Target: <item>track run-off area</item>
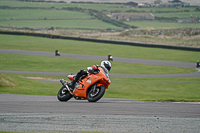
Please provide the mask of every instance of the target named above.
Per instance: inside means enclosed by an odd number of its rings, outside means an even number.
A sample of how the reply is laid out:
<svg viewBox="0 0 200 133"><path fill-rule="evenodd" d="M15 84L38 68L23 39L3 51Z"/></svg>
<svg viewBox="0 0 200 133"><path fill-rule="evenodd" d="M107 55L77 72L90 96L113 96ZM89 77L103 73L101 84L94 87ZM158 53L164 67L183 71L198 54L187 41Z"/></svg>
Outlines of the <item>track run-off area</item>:
<svg viewBox="0 0 200 133"><path fill-rule="evenodd" d="M199 133L200 129L200 104L197 102L146 102L142 102L132 99L125 99L103 98L99 101L95 103L90 103L86 101L75 100L73 99L67 102L59 102L56 96L42 96L24 95L0 94L0 131L23 132L82 132L86 131L93 132L123 132L128 133L132 132L151 133L194 133ZM139 59L128 58L114 57L114 62L121 62L141 64L167 66L189 68L195 69L195 63L191 63L166 61ZM193 72L195 73L176 74L154 75L139 75L117 74L110 74L111 77L200 77L200 71ZM31 55L55 57L54 53L50 52L27 51L23 50L0 49L0 53ZM97 56L61 53L60 58L68 58L92 60L102 60L108 58L104 56ZM48 72L0 70L0 72L15 73L54 75L66 75L71 73Z"/></svg>
<svg viewBox="0 0 200 133"><path fill-rule="evenodd" d="M181 62L169 61L153 60L143 59L125 58L119 57L114 57L114 61L117 62L131 63L140 64L152 65L167 66L175 67L190 68L196 69L195 66L196 68L196 64L194 63ZM144 74L140 75L124 74L110 74L111 77L200 77L200 70L197 69L198 70L197 72L181 74L164 74L158 75L160 74L152 75L154 74L148 75ZM4 49L0 49L0 53L20 54L25 55L31 55L42 56L55 57L55 54L51 52L44 52L34 51L18 50ZM60 57L61 58L70 58L77 59L94 60L98 60L100 61L105 60L108 58L104 56L86 55L76 54L72 54L62 53ZM71 73L71 72L66 73L60 72L44 72L26 71L22 71L4 70L0 70L0 72L17 73L36 74L55 75L67 75Z"/></svg>

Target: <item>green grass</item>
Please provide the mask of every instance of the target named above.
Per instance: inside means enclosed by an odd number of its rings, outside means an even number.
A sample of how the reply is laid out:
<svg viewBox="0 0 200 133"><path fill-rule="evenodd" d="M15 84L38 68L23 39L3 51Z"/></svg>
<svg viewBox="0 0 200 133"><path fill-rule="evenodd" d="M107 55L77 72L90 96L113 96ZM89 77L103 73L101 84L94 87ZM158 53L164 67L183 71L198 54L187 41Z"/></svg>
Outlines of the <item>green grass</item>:
<svg viewBox="0 0 200 133"><path fill-rule="evenodd" d="M4 35L0 35L0 47L8 49L17 49L39 51L49 51L54 55L55 49L59 49L61 53L69 53L93 55L102 55L106 58L108 53L110 53L115 57L122 57L151 59L170 60L190 62L194 62L194 66L200 52L183 51L179 50L172 50L152 48L148 48L128 46L109 44L89 42L43 38L22 36ZM112 82L104 96L106 98L117 98L138 99L146 101L200 101L200 93L199 89L200 79L199 77L164 78L117 78L111 77ZM99 64L99 61L91 60L70 59L58 57L47 57L24 55L11 54L1 53L0 56L0 69L15 70L43 71L58 72L72 72L76 73L79 69L84 69L88 66L95 64ZM59 79L63 78L67 80L67 76L43 75L19 74L8 73L0 77L11 77L10 81L15 83L15 86L0 86L0 94L16 94L39 95L45 95L56 96L62 84L50 83L23 78L24 77L39 77ZM117 73L134 74L158 74L181 73L192 72L196 70L192 69L187 69L171 67L163 67L159 66L124 63L112 62L112 67L111 74ZM4 78L9 80L10 78Z"/></svg>
<svg viewBox="0 0 200 133"><path fill-rule="evenodd" d="M111 78L112 83L106 91L104 98L116 98L137 99L147 101L200 101L200 94L199 89L200 79L199 77L193 78L195 77L186 77L184 78ZM13 79L17 81L19 85L16 87L0 87L0 93L3 94L15 94L38 95L48 95L53 96L57 95L57 93L61 86L61 84L53 83L46 82L22 78L23 76L28 77L34 77L55 78L59 79L64 77L62 76L48 76L24 74L6 74L8 77L12 76Z"/></svg>
<svg viewBox="0 0 200 133"><path fill-rule="evenodd" d="M18 10L12 10L8 9L2 10L1 8L0 13L1 26L5 26L30 27L57 27L80 28L103 29L109 29L107 28L116 29L123 29L108 23L103 22L100 20L96 21L88 20L52 20L48 20L49 19L60 19L58 18L67 19L79 19L93 18L89 14L75 11L52 10L26 10L22 9ZM136 8L132 9L128 8L123 8L123 4L118 5L114 4L88 4L54 3L31 2L10 1L1 0L0 3L1 6L22 7L54 7L58 8L67 7L76 7L86 9L93 9L97 10L102 11L107 14L111 14L111 11L117 10L121 12L125 12L128 10L135 10L145 12L152 12L155 16L160 17L175 17L184 18L191 17L196 17L200 14L197 12L195 12L195 7L189 7L177 9L173 8ZM195 23L196 24L186 23L181 24L179 23L171 23L149 22L145 22L139 21L137 22L125 22L125 23L133 26L142 27L166 28L189 27L198 28L200 25ZM160 11L178 11L190 10L190 12L165 13L154 13ZM42 21L43 20L22 20L14 21L9 19L43 19L46 18L47 20ZM6 19L9 21L2 21Z"/></svg>
<svg viewBox="0 0 200 133"><path fill-rule="evenodd" d="M51 3L33 2L25 2L15 1L1 0L0 3L0 5L15 7L53 7L51 6L59 8L62 7L71 7L88 8L102 11L103 10L107 10L111 11L118 10L122 11L131 10L144 11L148 12L165 11L177 11L182 10L182 11L186 10L195 11L196 8L194 7L182 7L178 9L174 8L156 8L158 7L152 8L133 8L135 9L127 8L123 8L123 4L91 4L69 3Z"/></svg>
<svg viewBox="0 0 200 133"><path fill-rule="evenodd" d="M0 93L3 94L17 94L34 95L48 95L53 96L57 95L57 92L59 88L59 84L43 82L42 81L32 80L16 76L13 76L16 74L8 74L6 75L12 76L13 79L17 81L18 85L19 86L13 87L0 87Z"/></svg>
<svg viewBox="0 0 200 133"><path fill-rule="evenodd" d="M97 61L78 59L61 58L57 57L48 57L36 56L24 55L8 54L4 54L0 53L1 58L0 61L1 62L0 67L1 70L16 70L33 71L37 71L58 72L64 72L75 73L79 70L82 69L86 69L86 67L91 66L94 64L99 64L100 62L101 61ZM152 65L145 65L128 63L124 63L112 62L112 69L111 73L114 74L169 74L182 73L186 73L195 72L196 70L195 69L191 69L174 67L156 66Z"/></svg>
<svg viewBox="0 0 200 133"><path fill-rule="evenodd" d="M35 2L29 2L15 1L1 0L0 3L1 6L5 6L18 7L53 7L51 6L57 7L61 7L66 5L68 4L62 3L49 3Z"/></svg>
<svg viewBox="0 0 200 133"><path fill-rule="evenodd" d="M11 9L4 10L0 9L0 20L11 19L42 19L46 18L47 19L80 19L93 18L89 14L81 12L71 11L55 10L24 10L9 10Z"/></svg>
<svg viewBox="0 0 200 133"><path fill-rule="evenodd" d="M38 51L53 52L57 49L62 53L84 54L89 55L98 55L105 56L105 57L110 53L115 57L122 57L133 58L148 59L163 60L174 61L187 62L191 62L195 63L197 59L198 60L199 60L200 54L199 52L188 51L178 50L162 49L158 48L148 48L131 46L123 45L108 44L104 43L100 43L81 41L70 40L54 39L45 38L37 37L22 36L8 35L0 35L0 47L4 49L18 49L23 50Z"/></svg>
<svg viewBox="0 0 200 133"><path fill-rule="evenodd" d="M18 84L16 80L9 76L2 73L0 73L0 87L14 87L18 86Z"/></svg>
<svg viewBox="0 0 200 133"><path fill-rule="evenodd" d="M98 20L22 20L14 21L11 20L7 21L3 21L1 22L1 26L7 26L24 27L59 27L76 28L81 28L98 29L109 29L107 28L116 29L123 29L119 27L118 27L102 21Z"/></svg>
<svg viewBox="0 0 200 133"><path fill-rule="evenodd" d="M118 98L137 99L144 100L165 101L185 101L200 101L200 93L199 88L200 80L199 76L198 78L189 77L187 78L112 78L112 83L107 91L105 96L107 97Z"/></svg>

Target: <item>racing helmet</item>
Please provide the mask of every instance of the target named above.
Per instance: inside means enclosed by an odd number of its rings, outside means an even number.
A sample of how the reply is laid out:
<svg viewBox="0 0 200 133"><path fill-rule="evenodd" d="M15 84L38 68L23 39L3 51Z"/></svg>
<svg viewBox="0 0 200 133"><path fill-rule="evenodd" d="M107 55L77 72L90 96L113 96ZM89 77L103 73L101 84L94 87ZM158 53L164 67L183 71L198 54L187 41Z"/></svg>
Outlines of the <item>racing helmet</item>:
<svg viewBox="0 0 200 133"><path fill-rule="evenodd" d="M101 66L105 68L109 71L111 70L111 63L109 61L105 61L105 60L101 62Z"/></svg>

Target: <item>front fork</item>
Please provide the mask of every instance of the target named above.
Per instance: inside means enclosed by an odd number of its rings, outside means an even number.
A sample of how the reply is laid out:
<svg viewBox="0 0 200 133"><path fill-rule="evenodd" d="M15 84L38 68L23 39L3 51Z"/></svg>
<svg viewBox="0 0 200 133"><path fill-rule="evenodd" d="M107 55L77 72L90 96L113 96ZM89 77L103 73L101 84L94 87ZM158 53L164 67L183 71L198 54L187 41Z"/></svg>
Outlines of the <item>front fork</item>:
<svg viewBox="0 0 200 133"><path fill-rule="evenodd" d="M92 92L95 93L96 88L97 84L96 83L93 87Z"/></svg>

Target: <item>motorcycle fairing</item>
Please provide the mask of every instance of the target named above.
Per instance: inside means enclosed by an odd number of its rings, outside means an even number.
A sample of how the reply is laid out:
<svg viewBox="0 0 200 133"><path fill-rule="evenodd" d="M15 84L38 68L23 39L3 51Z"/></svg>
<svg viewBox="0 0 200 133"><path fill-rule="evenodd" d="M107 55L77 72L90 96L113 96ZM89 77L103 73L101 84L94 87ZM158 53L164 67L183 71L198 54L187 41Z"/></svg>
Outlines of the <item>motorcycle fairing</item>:
<svg viewBox="0 0 200 133"><path fill-rule="evenodd" d="M89 75L91 74L87 75L84 79L81 80L83 81L79 81L79 85L80 84L78 88L77 88L72 92L75 96L79 97L83 97L83 98L87 99L87 96L86 96L88 88L100 80L100 77L99 77L95 75Z"/></svg>
<svg viewBox="0 0 200 133"><path fill-rule="evenodd" d="M111 82L109 79L109 78L105 73L102 68L99 68L99 70L100 70L98 74L88 74L85 78L80 81L79 80L79 84L78 88L77 88L72 92L74 96L75 95L77 97L81 97L87 99L87 92L90 87L96 83L97 87L98 87L102 86L100 85L105 86L106 90L107 89ZM68 75L68 78L72 81L76 75Z"/></svg>

